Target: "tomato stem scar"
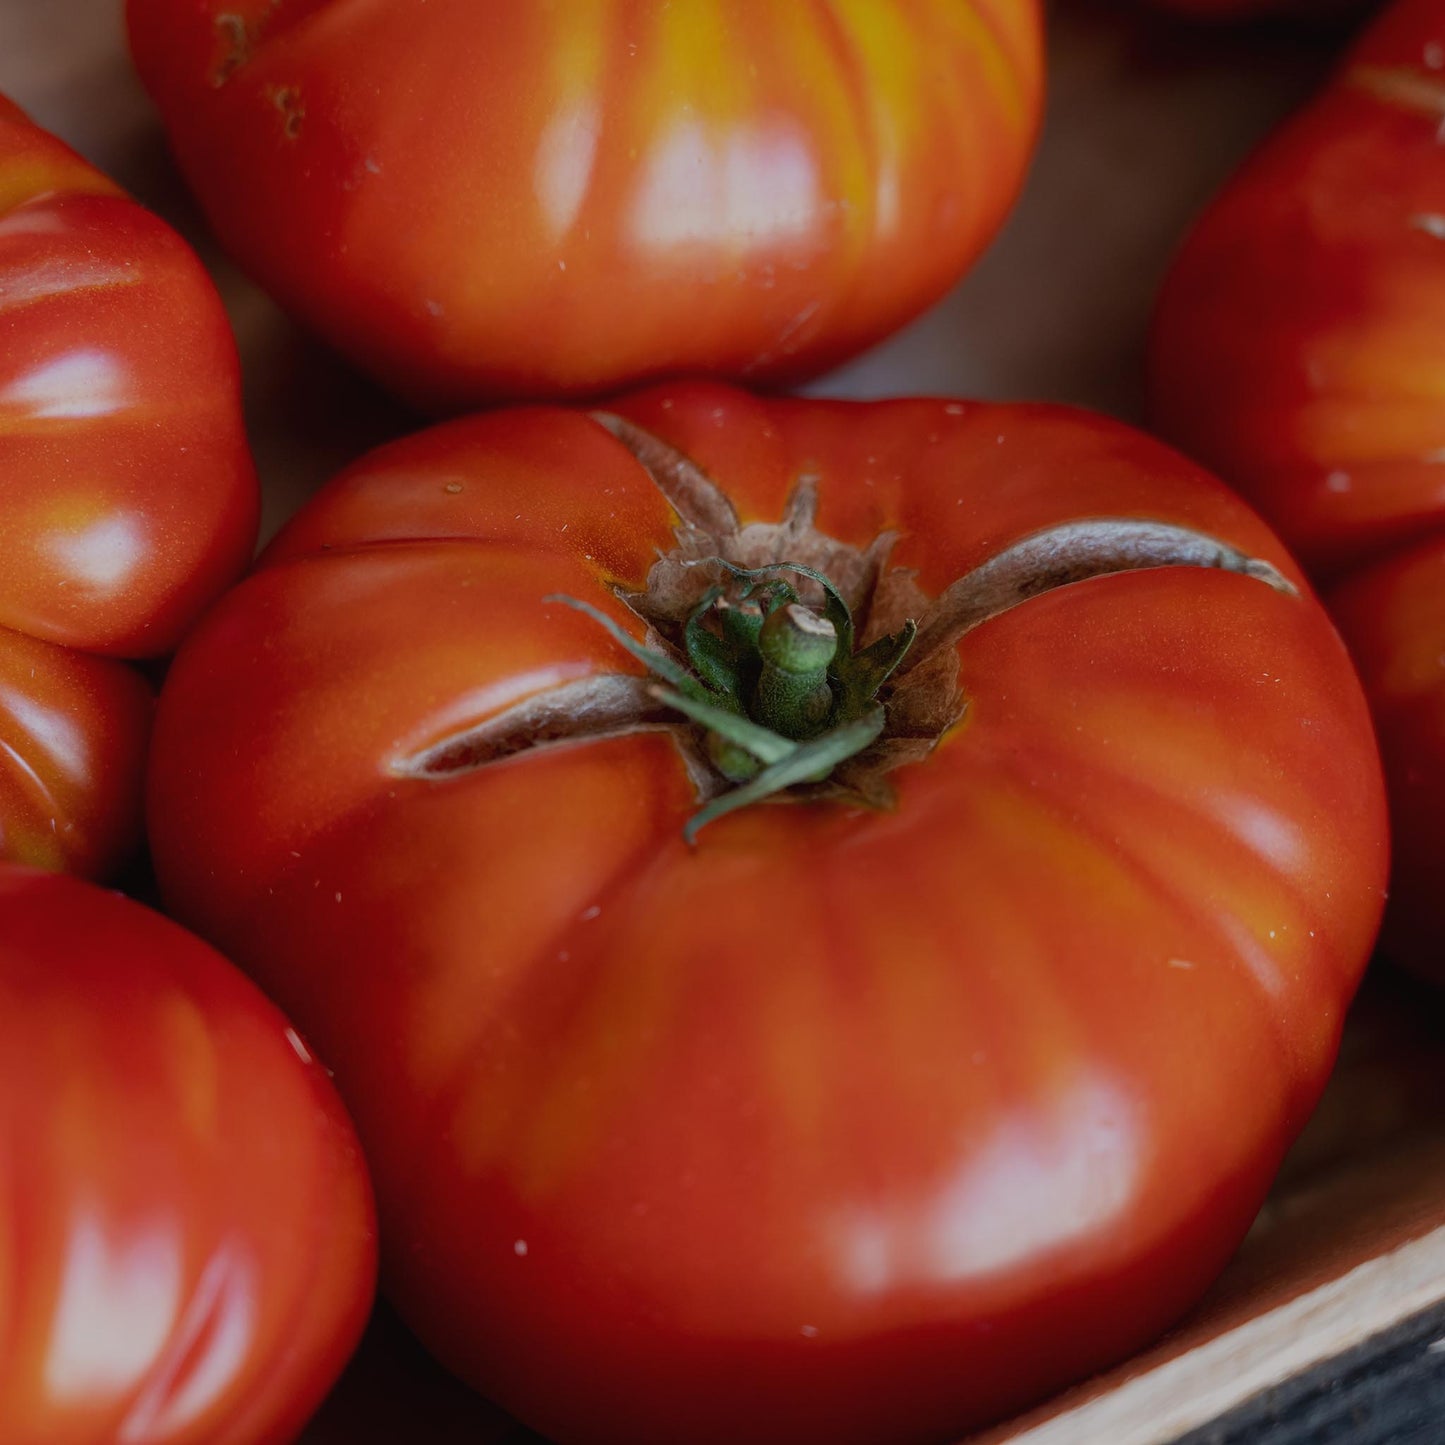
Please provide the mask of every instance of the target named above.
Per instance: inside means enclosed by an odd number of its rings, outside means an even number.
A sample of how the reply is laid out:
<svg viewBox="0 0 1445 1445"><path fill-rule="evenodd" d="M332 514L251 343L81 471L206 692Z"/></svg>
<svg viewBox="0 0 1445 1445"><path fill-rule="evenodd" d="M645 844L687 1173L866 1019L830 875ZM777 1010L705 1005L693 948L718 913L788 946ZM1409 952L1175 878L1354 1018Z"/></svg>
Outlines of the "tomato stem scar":
<svg viewBox="0 0 1445 1445"><path fill-rule="evenodd" d="M818 477L801 475L779 523L743 523L728 497L694 460L622 417L599 415L594 418L634 455L678 516L676 549L657 558L640 592L613 586L609 611L572 596L549 596L593 619L648 675L604 671L546 691L393 764L402 776L441 780L536 747L664 729L673 735L702 805L683 830L688 841L715 819L765 799L837 800L858 808L892 806L891 771L926 757L966 713L957 644L974 628L1053 589L1130 571L1166 567L1214 569L1248 577L1289 598L1298 590L1278 568L1216 537L1170 522L1122 516L1069 519L1005 544L930 598L908 568L887 565L897 537L883 532L864 548L833 538L816 527Z"/></svg>
<svg viewBox="0 0 1445 1445"><path fill-rule="evenodd" d="M716 555L688 563L717 570L724 579L707 587L688 616L682 632L685 663L659 649L641 645L610 617L580 599L558 595L543 600L564 603L592 618L629 653L666 684L651 687L651 696L704 728L708 760L735 788L711 800L686 826L689 843L707 822L796 785L825 783L837 767L871 745L883 731L887 713L876 697L912 645L918 629L913 621L858 651L852 609L827 575L802 563L779 562L749 569ZM821 611L803 603L793 580L814 584L823 597Z"/></svg>

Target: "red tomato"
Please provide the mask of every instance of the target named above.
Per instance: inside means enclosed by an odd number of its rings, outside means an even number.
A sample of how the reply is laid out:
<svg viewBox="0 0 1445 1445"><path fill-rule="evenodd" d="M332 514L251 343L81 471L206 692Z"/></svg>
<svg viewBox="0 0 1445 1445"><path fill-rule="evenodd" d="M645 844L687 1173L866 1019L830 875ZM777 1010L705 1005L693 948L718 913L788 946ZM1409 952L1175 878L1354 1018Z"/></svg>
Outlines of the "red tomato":
<svg viewBox="0 0 1445 1445"><path fill-rule="evenodd" d="M684 370L789 382L829 367L901 325L942 295L986 245L1017 193L1038 125L1042 84L1041 27L1036 0L841 0L805 5L719 0L570 0L566 5L478 4L476 0L384 0L349 6L319 0L128 0L131 46L143 79L160 106L178 159L224 243L279 300L387 384L421 404L447 409L493 397L590 393Z"/></svg>
<svg viewBox="0 0 1445 1445"><path fill-rule="evenodd" d="M1312 567L1331 577L1363 569L1332 602L1357 659L1379 730L1392 799L1395 869L1385 946L1405 963L1443 978L1445 858L1435 817L1445 794L1445 696L1440 695L1445 626L1437 596L1445 579L1445 545L1438 540L1409 545L1445 526L1445 261L1445 2L1401 0L1368 31L1330 88L1268 144L1206 214L1169 277L1155 324L1153 384L1157 416L1165 432L1239 483Z"/></svg>
<svg viewBox="0 0 1445 1445"><path fill-rule="evenodd" d="M1163 447L1113 421L1048 406L774 401L699 383L646 393L621 405L630 425L551 408L493 413L426 432L364 458L321 493L183 647L160 701L150 800L155 855L168 900L278 993L333 1059L377 1177L391 1294L444 1363L562 1442L935 1442L1127 1354L1191 1304L1233 1250L1320 1089L1378 920L1386 858L1382 786L1365 707L1342 645L1275 538L1223 487ZM549 596L580 598L637 639L646 635L627 593L675 646L694 598L729 579L711 556L811 562L851 597L865 640L918 618L917 642L881 695L884 734L822 785L714 821L689 848L683 826L717 778L699 738L644 689L641 666L599 623Z"/></svg>
<svg viewBox="0 0 1445 1445"><path fill-rule="evenodd" d="M212 950L164 919L114 894L54 874L0 867L0 1334L0 1437L9 1445L278 1445L291 1441L344 1362L362 1329L374 1281L375 1232L370 1192L353 1131L330 1082L281 1014Z"/></svg>
<svg viewBox="0 0 1445 1445"><path fill-rule="evenodd" d="M1164 434L1213 467L1255 503L1308 566L1331 576L1445 519L1445 401L1445 151L1439 140L1445 117L1445 2L1401 0L1364 35L1329 88L1276 135L1223 191L1188 239L1166 283L1155 320L1151 379L1155 418Z"/></svg>
<svg viewBox="0 0 1445 1445"><path fill-rule="evenodd" d="M219 299L200 264L179 237L0 96L0 555L0 857L99 876L114 869L139 835L139 785L152 701L143 681L114 658L156 656L172 649L197 612L243 569L255 539L259 495L242 427L236 350Z"/></svg>
<svg viewBox="0 0 1445 1445"><path fill-rule="evenodd" d="M1330 597L1331 607L1357 660L1375 720L1389 788L1394 861L1384 943L1389 953L1418 971L1445 983L1445 845L1439 821L1445 814L1445 533L1434 537L1354 576Z"/></svg>

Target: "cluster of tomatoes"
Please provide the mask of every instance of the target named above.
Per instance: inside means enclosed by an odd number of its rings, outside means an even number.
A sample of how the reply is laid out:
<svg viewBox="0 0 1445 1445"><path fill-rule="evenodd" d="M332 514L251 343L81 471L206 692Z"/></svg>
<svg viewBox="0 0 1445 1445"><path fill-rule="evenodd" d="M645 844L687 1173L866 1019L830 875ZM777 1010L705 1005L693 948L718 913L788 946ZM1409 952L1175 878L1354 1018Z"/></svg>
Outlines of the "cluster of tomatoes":
<svg viewBox="0 0 1445 1445"><path fill-rule="evenodd" d="M183 169L225 246L292 312L412 404L459 416L368 454L319 491L250 567L258 511L232 335L208 276L178 236L0 99L0 1439L11 1445L278 1445L295 1439L359 1339L377 1280L442 1363L560 1445L736 1442L937 1445L1130 1353L1189 1308L1233 1252L1323 1085L1383 911L1391 828L1395 851L1388 947L1428 971L1445 934L1445 385L1434 304L1445 265L1445 0L1395 0L1316 102L1272 140L1202 219L1163 292L1150 359L1158 431L1240 491L1138 430L1066 407L918 399L856 404L753 395L815 374L891 332L942 295L990 239L1019 189L1041 110L1041 23L1034 0L649 0L483 5L471 0L128 0L130 46ZM169 920L86 880L114 880L145 837Z"/></svg>

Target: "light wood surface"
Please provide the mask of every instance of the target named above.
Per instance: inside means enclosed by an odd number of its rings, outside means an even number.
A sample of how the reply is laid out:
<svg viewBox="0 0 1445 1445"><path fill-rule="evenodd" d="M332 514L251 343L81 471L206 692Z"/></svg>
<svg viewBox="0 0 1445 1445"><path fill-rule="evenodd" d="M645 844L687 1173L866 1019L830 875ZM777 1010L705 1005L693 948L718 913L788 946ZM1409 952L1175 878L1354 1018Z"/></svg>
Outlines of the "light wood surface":
<svg viewBox="0 0 1445 1445"><path fill-rule="evenodd" d="M1145 13L1088 0L1053 15L1050 121L1025 197L997 245L947 300L901 335L811 388L854 397L924 392L1075 401L1137 419L1144 330L1153 293L1188 218L1274 120L1295 105L1323 73L1341 39L1280 29L1210 33L1173 25ZM1266 1386L1445 1295L1445 1025L1438 1004L1407 984L1382 980L1357 1011L1328 1101L1297 1148L1241 1255L1203 1305L1155 1349L1020 1420L975 1438L977 1445L1158 1445ZM268 532L340 464L416 422L299 332L219 254L170 167L157 123L125 57L119 0L0 0L0 88L177 225L196 244L217 275L238 333L247 377L247 409L266 490ZM386 1317L307 1439L319 1445L400 1439L491 1441L522 1438L408 1347Z"/></svg>

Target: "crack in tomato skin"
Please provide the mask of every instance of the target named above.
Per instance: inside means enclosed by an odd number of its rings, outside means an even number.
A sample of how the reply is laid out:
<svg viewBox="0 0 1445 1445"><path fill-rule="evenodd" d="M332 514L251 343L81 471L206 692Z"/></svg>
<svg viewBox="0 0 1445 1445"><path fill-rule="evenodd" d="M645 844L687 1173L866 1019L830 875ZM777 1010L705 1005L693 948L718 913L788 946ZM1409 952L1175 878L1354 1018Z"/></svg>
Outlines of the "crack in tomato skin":
<svg viewBox="0 0 1445 1445"><path fill-rule="evenodd" d="M920 761L961 718L966 705L948 661L954 647L974 627L1050 590L1111 573L1162 566L1199 566L1238 572L1292 597L1298 588L1272 564L1197 531L1131 519L1094 519L1067 523L1023 539L954 582L932 603L921 595L908 572L886 567L896 536L883 532L860 551L816 530L817 479L805 474L792 489L781 522L742 527L731 499L693 460L645 430L612 414L592 416L623 443L682 518L675 550L653 565L645 592L615 594L646 628L643 644L588 603L567 595L547 596L593 617L637 660L672 686L636 689L627 675L604 675L564 686L564 709L540 693L503 715L396 766L400 772L436 778L513 755L527 745L526 727L540 728L531 745L612 737L658 726L658 703L692 720L701 736L674 731L705 805L684 832L691 842L699 828L737 807L769 800L848 801L874 807L892 806L893 793L884 776L903 763ZM802 700L829 688L817 719L790 724L788 710L759 732L756 696L769 681L768 663L753 655L773 616L782 621L796 612L796 628L827 627L827 659L785 685ZM854 609L865 621L870 654L884 648L888 662L864 683L848 681L862 660L853 654ZM768 599L754 630L729 640L729 627L761 595ZM804 607L788 576L824 600L830 621ZM815 738L816 759L801 767L788 758L799 742ZM877 633L905 610L916 611L891 638ZM837 573L850 599L819 566Z"/></svg>
<svg viewBox="0 0 1445 1445"><path fill-rule="evenodd" d="M251 33L247 22L243 16L226 13L216 16L215 27L223 47L222 56L212 75L211 84L218 88L224 85L249 61L251 53Z"/></svg>

